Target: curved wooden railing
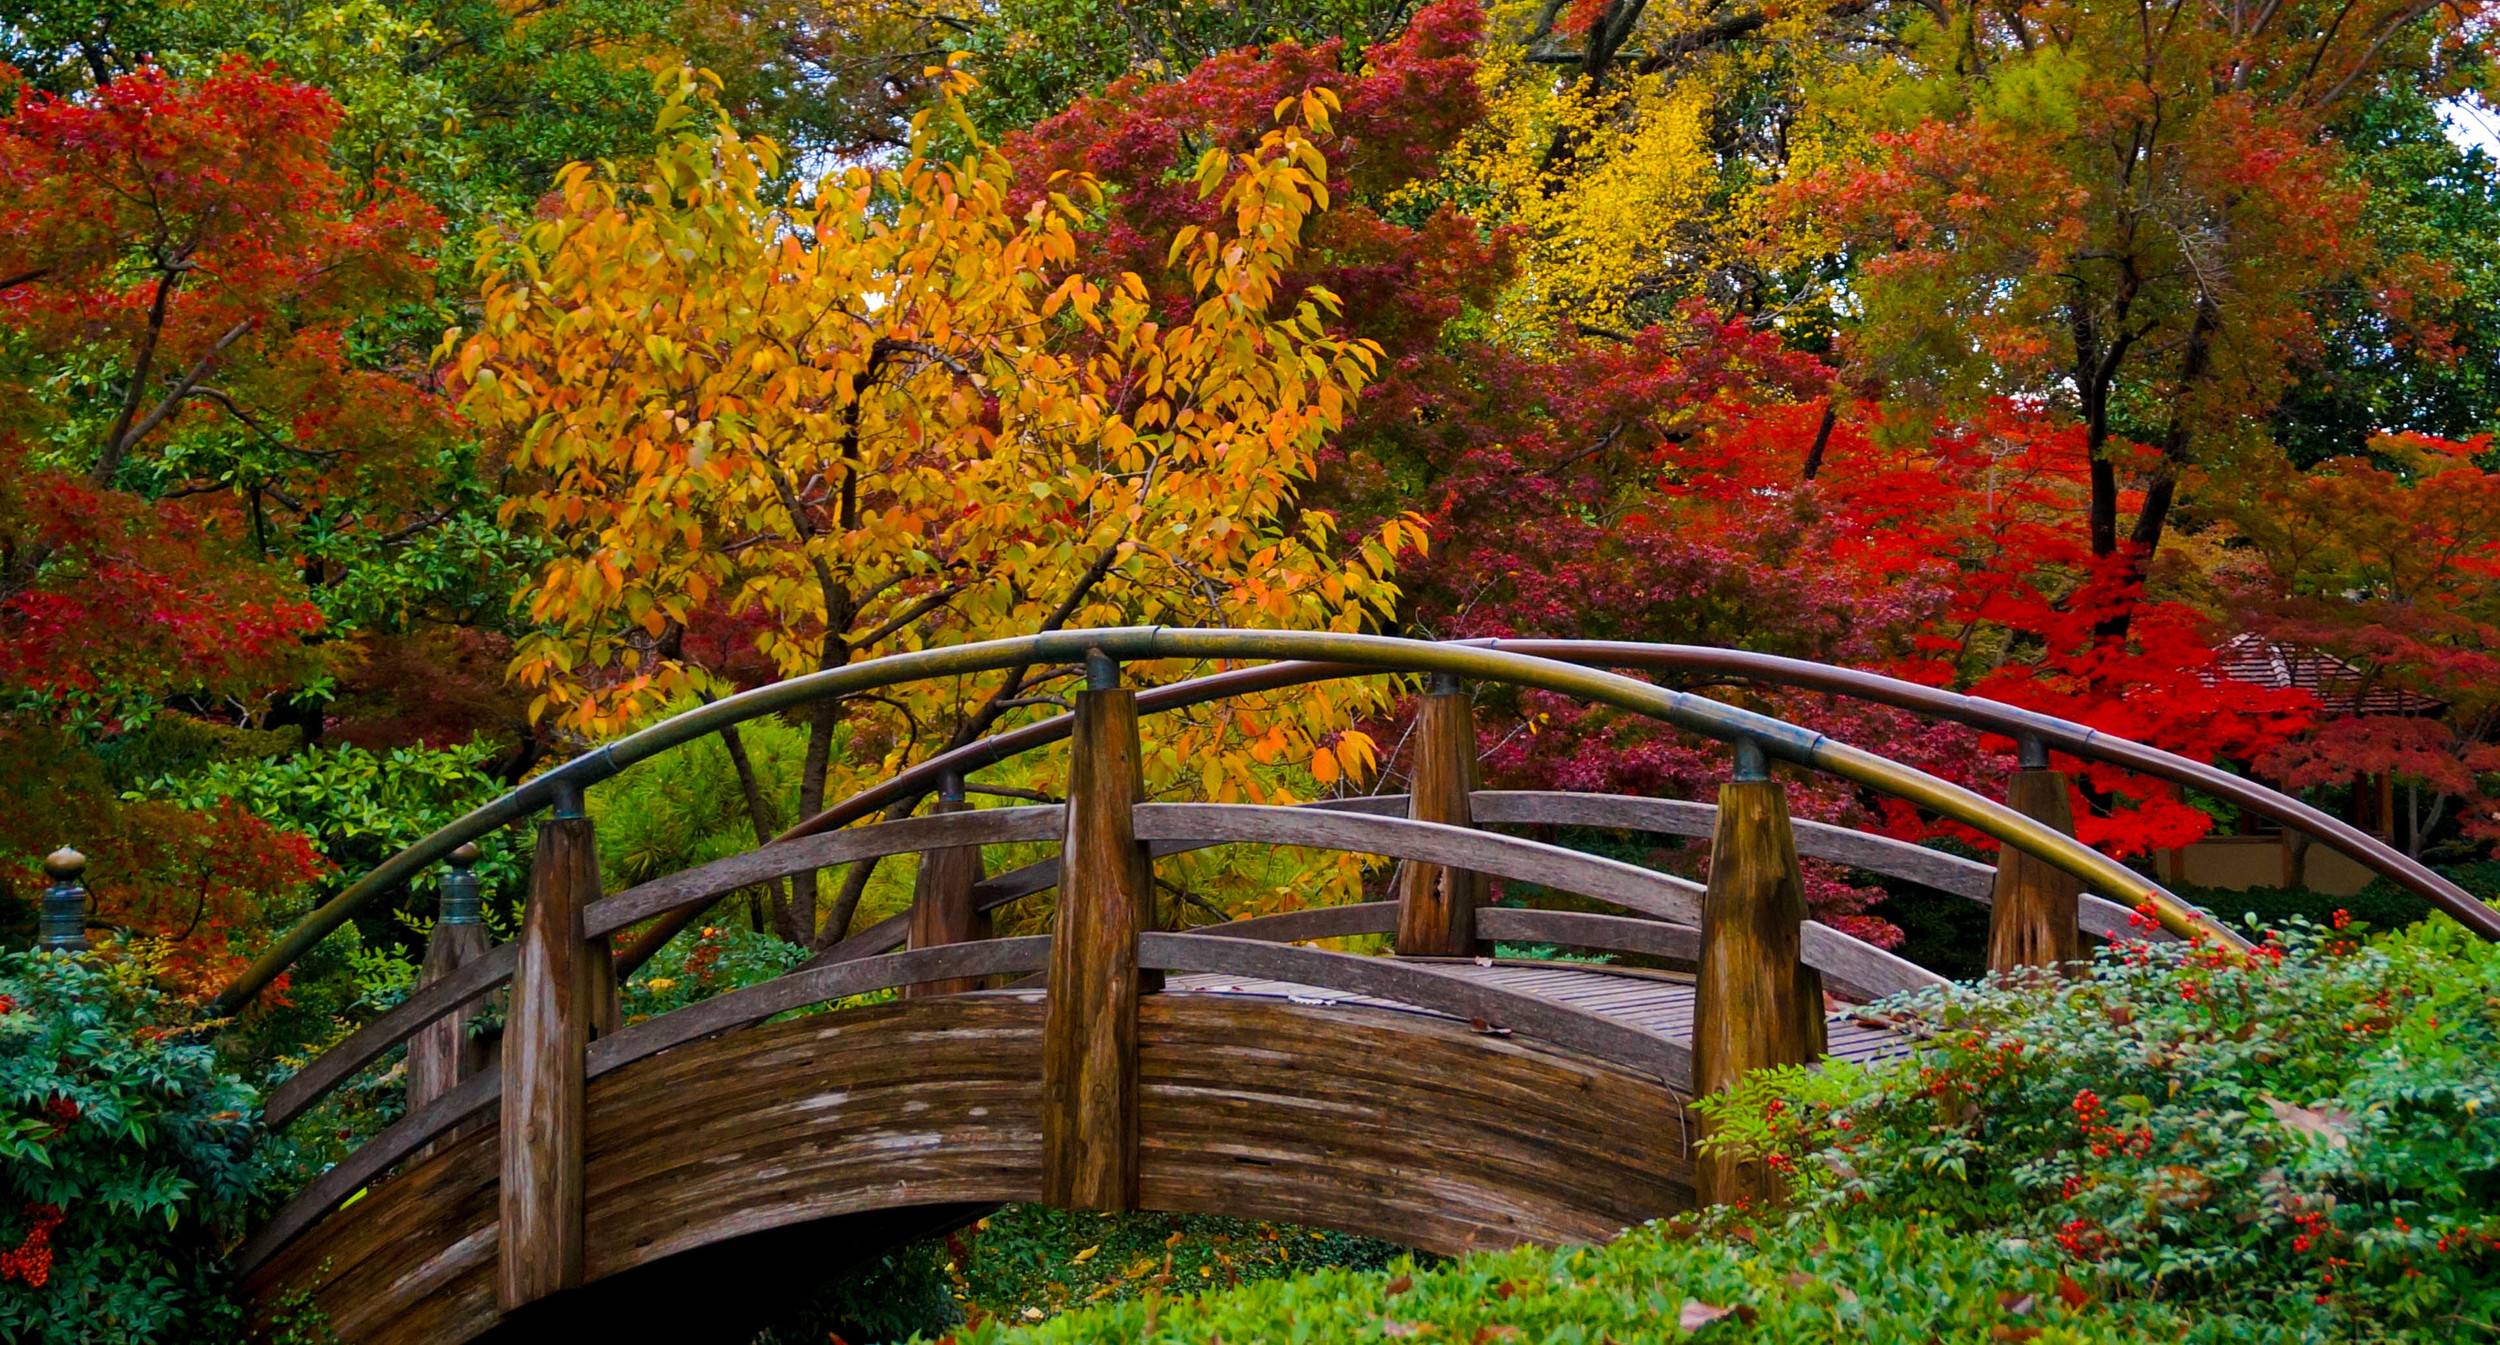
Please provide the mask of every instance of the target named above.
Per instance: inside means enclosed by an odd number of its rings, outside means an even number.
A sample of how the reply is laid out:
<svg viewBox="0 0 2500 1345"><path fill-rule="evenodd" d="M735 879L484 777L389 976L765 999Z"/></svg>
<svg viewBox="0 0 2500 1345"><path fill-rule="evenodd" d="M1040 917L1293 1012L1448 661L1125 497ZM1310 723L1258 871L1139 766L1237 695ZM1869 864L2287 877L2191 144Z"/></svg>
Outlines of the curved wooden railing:
<svg viewBox="0 0 2500 1345"><path fill-rule="evenodd" d="M1135 1002L1161 970L1261 976L1488 1022L1694 1090L1724 1086L1736 1069L1813 1057L1826 987L1870 999L1939 982L1916 965L1803 917L1800 855L1909 879L2031 917L2116 936L2145 908L2177 932L2233 940L2152 882L2077 844L2056 825L1779 721L1631 679L1501 648L1338 636L1152 629L1072 633L900 656L766 688L691 712L566 765L398 855L302 925L221 999L234 1006L360 903L476 835L548 806L521 939L463 962L430 960L424 985L276 1089L267 1116L280 1127L429 1027L462 1023L503 986L513 995L500 1070L444 1063L424 1077L451 1081L292 1200L246 1247L255 1264L381 1175L494 1111L504 1129L505 1301L522 1304L567 1285L564 1220L579 1228L580 1086L624 1064L801 1009L880 990L954 991L1000 975L1049 971L1045 1066L1045 1195L1076 1208L1120 1208L1120 1071L1133 1070ZM1614 795L1477 790L1466 694L1439 684L1420 704L1414 793L1294 807L1144 802L1135 797L1138 713L1247 689L1389 669L1480 677L1588 697L1736 742L1739 774L1716 806ZM756 849L602 897L579 789L635 761L756 714L901 680L1084 657L1090 668L1076 714L1014 731L904 773ZM915 910L859 933L785 976L627 1027L614 1020L614 978L630 967L604 941L637 926L665 935L727 894L800 872L908 853L924 856ZM1399 859L1398 898L1169 933L1150 929L1154 857L1233 843L1307 847ZM1498 939L1647 954L1699 969L1695 1039L1720 1042L1715 1056L1601 1015L1490 985L1419 959L1473 956ZM1790 821L1764 759L1777 758L1897 794L1997 837L2006 847L1995 867L1844 828ZM1069 804L966 809L837 828L906 796L932 765L990 759L1072 736ZM1712 838L1711 885L1482 827L1572 825ZM1319 653L1334 661L1276 665L1136 694L1116 687L1115 658L1240 657ZM989 939L968 933L982 911L1054 886L1062 888L1051 938ZM1630 915L1492 907L1480 900L1488 876L1592 898ZM994 877L941 857L1053 839L1061 854ZM1397 960L1321 952L1291 943L1357 934L1394 934ZM1965 722L2010 723L2039 739L2038 717L1984 706L1957 708ZM1634 663L1638 648L1573 646L1581 654ZM2057 741L2106 755L2112 746L2069 734Z"/></svg>
<svg viewBox="0 0 2500 1345"><path fill-rule="evenodd" d="M1160 698L1150 708L1173 708L1251 689L1380 672L1432 673L1545 690L1608 704L1911 801L2062 869L2127 906L2151 906L2167 928L2237 944L2238 938L2153 882L2021 813L1958 786L1781 720L1694 695L1492 643L1445 643L1319 632L1200 630L1153 627L1059 632L894 655L780 682L700 707L573 759L428 836L382 864L282 936L211 1003L211 1013L231 1013L248 1003L300 956L368 904L472 840L570 799L638 761L751 719L827 699L911 681L1081 660L1246 659L1310 660L1222 676ZM2181 779L2274 816L2297 817L2300 828L2411 885L2486 937L2500 939L2500 916L2418 864L2325 815L2236 777L2047 716L1867 674L1731 651L1590 642L1537 642L1529 647L1614 666L1690 668L1728 675L1752 667L1761 679L1801 684L1823 675L1834 689L2041 741L2092 760L2122 758L2155 777ZM944 769L962 769L969 756L935 771L929 761L845 807L801 823L788 837L827 832L889 800L926 794ZM982 750L1009 754L1066 736L1066 725L1055 721L1000 735Z"/></svg>
<svg viewBox="0 0 2500 1345"><path fill-rule="evenodd" d="M1298 846L1443 864L1609 902L1650 918L1644 921L1547 920L1558 913L1485 909L1489 937L1690 959L1697 953L1700 886L1686 879L1544 843L1463 828L1337 809L1191 804L1138 804L1135 835L1159 855L1238 843ZM1024 806L932 815L770 845L647 883L587 905L584 933L595 938L666 911L832 863L947 848L1057 839L1065 816L1059 806ZM273 1090L266 1107L268 1124L282 1129L360 1071L444 1016L510 982L517 946L506 944L428 985L339 1043ZM1868 1000L1941 981L1932 972L1822 926L1807 926L1804 956L1843 993ZM1395 930L1395 903L1366 903L1204 928L1244 937L1297 941ZM898 947L906 931L891 920L813 960L795 976L860 960ZM1577 795L1593 804L1581 825L1628 826L1669 819L1624 806L1658 801ZM985 900L999 905L1056 885L1056 858L1012 872L1021 879L993 888ZM1571 810L1547 805L1511 820L1554 821ZM1499 814L1504 794L1481 792ZM1889 864L1898 856L1871 851L1869 857ZM1677 826L1690 825L1691 813L1677 813Z"/></svg>
<svg viewBox="0 0 2500 1345"><path fill-rule="evenodd" d="M916 984L972 976L1032 972L1044 966L1049 942L1046 936L982 941L893 954L795 973L713 998L626 1028L593 1044L587 1054L583 1077L591 1080L658 1052L784 1012ZM496 1108L503 1090L499 1072L475 1073L443 1095L417 1107L307 1185L244 1242L236 1254L237 1273L246 1274L360 1190L430 1144Z"/></svg>

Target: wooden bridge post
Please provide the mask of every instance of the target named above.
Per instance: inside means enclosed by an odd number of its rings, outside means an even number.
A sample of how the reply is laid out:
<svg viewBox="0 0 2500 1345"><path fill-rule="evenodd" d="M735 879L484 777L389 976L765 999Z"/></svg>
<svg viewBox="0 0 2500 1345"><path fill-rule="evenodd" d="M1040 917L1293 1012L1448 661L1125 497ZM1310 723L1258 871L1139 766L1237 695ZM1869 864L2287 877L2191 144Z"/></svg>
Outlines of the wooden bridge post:
<svg viewBox="0 0 2500 1345"><path fill-rule="evenodd" d="M584 1265L585 1054L602 987L613 1004L613 975L593 976L593 947L584 937L582 909L600 894L600 871L593 830L577 789L559 792L553 817L539 826L502 1057L501 1145L498 1303L506 1313L582 1282Z"/></svg>
<svg viewBox="0 0 2500 1345"><path fill-rule="evenodd" d="M1470 796L1477 785L1477 747L1470 696L1452 676L1435 673L1419 701L1415 721L1409 811L1410 819L1462 826L1472 824ZM1401 956L1472 957L1479 952L1475 916L1487 888L1484 875L1410 859L1401 867L1398 890L1398 921L1394 948Z"/></svg>
<svg viewBox="0 0 2500 1345"><path fill-rule="evenodd" d="M977 910L972 891L983 876L983 854L979 846L934 848L921 854L915 884L907 946L916 949L987 939L992 933L990 914ZM905 986L901 992L905 998L967 992L982 989L982 978L970 977ZM950 773L943 777L933 814L968 811L962 776Z"/></svg>
<svg viewBox="0 0 2500 1345"><path fill-rule="evenodd" d="M441 980L488 951L490 938L482 921L479 880L473 869L481 853L472 842L461 846L447 858L451 870L442 877L438 911L416 981L420 988ZM450 1091L455 1085L487 1068L486 1044L472 1033L471 1026L486 998L482 996L458 1006L417 1033L408 1046L407 1106L413 1111ZM429 1154L456 1136L457 1132L425 1150Z"/></svg>
<svg viewBox="0 0 2500 1345"><path fill-rule="evenodd" d="M1135 692L1118 686L1118 666L1097 649L1087 656L1087 689L1077 694L1071 738L1071 766L1042 1045L1042 1189L1044 1202L1060 1208L1111 1211L1135 1208L1138 1188L1138 1000L1148 987L1138 965L1138 936L1153 920L1152 871L1146 847L1135 838L1132 807L1144 794Z"/></svg>
<svg viewBox="0 0 2500 1345"><path fill-rule="evenodd" d="M1695 1091L1701 1094L1727 1090L1749 1071L1777 1065L1810 1063L1825 1051L1821 974L1801 962L1801 926L1806 916L1801 871L1783 786L1771 778L1758 744L1740 740L1734 779L1721 787L1702 916L1692 1055ZM1778 1200L1782 1194L1777 1178L1759 1161L1706 1152L1696 1160L1696 1183L1701 1203Z"/></svg>
<svg viewBox="0 0 2500 1345"><path fill-rule="evenodd" d="M1988 966L1991 972L2007 972L2019 967L2069 968L2082 959L2078 913L2080 884L2074 876L2009 844L1999 848L1990 919ZM2074 835L2069 776L2051 769L2046 745L2037 736L2025 735L2019 742L2019 768L2008 778L2007 806L2068 836Z"/></svg>

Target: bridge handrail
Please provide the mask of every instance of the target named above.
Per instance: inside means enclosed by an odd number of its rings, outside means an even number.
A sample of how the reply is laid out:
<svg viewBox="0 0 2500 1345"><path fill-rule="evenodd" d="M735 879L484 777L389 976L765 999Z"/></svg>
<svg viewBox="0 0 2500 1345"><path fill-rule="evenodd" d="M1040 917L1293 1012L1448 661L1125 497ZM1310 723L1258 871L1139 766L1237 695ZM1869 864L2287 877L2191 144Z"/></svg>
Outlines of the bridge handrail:
<svg viewBox="0 0 2500 1345"><path fill-rule="evenodd" d="M1478 790L1471 795L1473 821L1483 824L1554 824L1605 827L1699 838L1712 836L1718 812L1715 804L1624 795L1557 791ZM1914 882L1985 905L1992 904L1997 873L1994 866L1891 837L1828 823L1797 819L1791 822L1799 854ZM2142 929L2130 909L2088 892L2079 895L2078 922L2083 931L2110 939L2151 936L2168 939L2167 931Z"/></svg>
<svg viewBox="0 0 2500 1345"><path fill-rule="evenodd" d="M1699 927L1701 887L1691 881L1637 866L1531 840L1443 824L1402 818L1238 804L1175 803L1136 805L1133 826L1138 839L1266 843L1375 854L1460 868L1590 896L1673 924ZM1871 998L1942 983L1942 977L1820 923L1808 921L1802 929L1801 960L1825 972L1847 989Z"/></svg>
<svg viewBox="0 0 2500 1345"><path fill-rule="evenodd" d="M1716 827L1715 804L1584 792L1479 790L1472 793L1474 820L1481 824L1559 824L1638 830L1706 839ZM1985 905L1993 903L1996 867L1887 836L1803 819L1792 822L1800 856L1845 864L1885 876L1903 878ZM1054 855L983 879L971 891L975 910L988 911L1056 885L1059 859ZM2088 892L2079 895L2078 924L2084 931L2106 939L2143 938L2159 941L2176 937L2159 928L2145 929L2129 909ZM877 954L904 944L911 916L905 911L861 930L811 959L809 966ZM1296 806L1316 810L1402 817L1409 811L1407 794L1386 794L1321 800ZM1155 858L1207 848L1220 842L1164 840L1150 844ZM1295 940L1382 931L1351 928L1337 933L1289 936Z"/></svg>
<svg viewBox="0 0 2500 1345"><path fill-rule="evenodd" d="M1135 834L1155 854L1179 853L1213 844L1250 843L1301 845L1450 865L1597 898L1682 927L1698 926L1700 886L1686 879L1528 839L1341 808L1199 804L1139 804L1135 810ZM591 903L584 912L584 933L596 938L659 914L807 869L868 857L961 846L1041 841L1057 838L1063 826L1063 807L1047 805L974 810L903 819L777 842L639 885ZM269 1126L282 1129L363 1069L434 1021L509 982L517 963L516 946L506 943L428 985L312 1061L272 1091L265 1112ZM1938 977L1818 924L1805 934L1807 960L1833 977L1837 989L1869 999L1936 982ZM1653 814L1630 805L1660 802L1611 796L1539 796L1534 820L1584 820L1600 825L1691 820L1686 812ZM901 941L907 916L886 922L808 962L803 971L883 952ZM1014 872L1032 875L993 894L997 905L1056 882L1056 858ZM883 947L862 944L881 930L893 936ZM1495 813L1505 813L1504 796L1490 795Z"/></svg>
<svg viewBox="0 0 2500 1345"><path fill-rule="evenodd" d="M1054 805L977 810L905 819L769 845L651 881L590 903L583 913L584 934L595 938L692 902L708 903L719 895L797 871L870 857L909 853L945 846L1048 840L1058 836L1062 810ZM517 947L508 942L461 966L444 979L426 985L312 1061L271 1091L264 1115L273 1130L285 1126L357 1072L457 1007L483 996L509 981L517 963Z"/></svg>
<svg viewBox="0 0 2500 1345"><path fill-rule="evenodd" d="M1255 976L1346 994L1393 1000L1401 1005L1500 1026L1630 1068L1646 1070L1673 1088L1691 1088L1689 1049L1673 1040L1555 1000L1470 980L1427 963L1407 963L1202 932L1140 935L1139 966L1162 970ZM790 973L645 1020L591 1043L583 1075L592 1080L667 1050L757 1024L782 1013L915 983L1042 971L1049 961L1048 935L981 940L863 958ZM491 1069L468 1077L442 1096L412 1111L315 1179L252 1234L235 1256L239 1272L247 1274L346 1200L404 1160L501 1102L501 1075Z"/></svg>
<svg viewBox="0 0 2500 1345"><path fill-rule="evenodd" d="M2487 940L2500 940L2500 914L2438 873L2365 832L2262 784L2177 755L2040 712L1877 674L1773 655L1708 647L1600 641L1481 639L1449 642L1464 647L1523 653L1569 663L1700 673L1845 695L2016 738L2032 734L2054 750L2205 792L2310 835L2369 869L2413 891ZM1061 714L924 760L788 829L785 838L839 828L891 803L929 793L946 774L965 774L1067 737L1071 718ZM1233 670L1144 690L1137 697L1141 716L1228 698L1379 670L1352 663L1289 661ZM2106 937L2125 937L2137 932L2126 920L2133 908L2087 894L2081 904L2085 930ZM630 970L676 930L663 927L622 955L619 966Z"/></svg>
<svg viewBox="0 0 2500 1345"><path fill-rule="evenodd" d="M1873 673L1776 655L1711 647L1612 641L1481 639L1448 643L1580 664L1711 675L1847 696L2018 739L2029 733L2056 751L2197 790L2314 837L2339 853L2418 894L2487 940L2500 940L2500 913L2441 875L2369 833L2256 781L2072 721L2005 703ZM789 829L788 836L841 827L897 799L928 792L947 773L966 773L1065 738L1071 718L1061 714L929 759ZM1378 671L1349 663L1287 661L1213 674L1139 692L1140 715L1174 710L1225 698Z"/></svg>
<svg viewBox="0 0 2500 1345"><path fill-rule="evenodd" d="M1373 998L1506 1028L1622 1066L1647 1071L1675 1090L1689 1092L1692 1086L1690 1048L1665 1036L1560 1001L1484 983L1430 963L1334 952L1284 943L1212 935L1149 932L1139 935L1138 962L1141 967L1165 971L1247 976Z"/></svg>
<svg viewBox="0 0 2500 1345"><path fill-rule="evenodd" d="M778 682L688 711L575 758L425 838L384 863L282 936L211 1003L210 1014L232 1014L365 904L466 843L672 747L750 719L828 697L909 681L1079 660L1091 649L1119 661L1252 658L1307 659L1381 672L1428 672L1520 685L1614 705L1708 737L1755 742L1766 755L1901 797L2025 851L2130 904L2149 904L2174 933L2198 933L2235 946L2245 941L2125 866L2005 806L1958 786L1775 718L1616 674L1493 647L1341 633L1131 627L1055 632L894 655ZM2500 938L2500 916L2414 864L2440 894L2435 899L2487 938ZM2060 745L2090 746L2092 731L2046 716L1996 706L2015 731L2053 735ZM1636 653L1677 648L1573 643L1567 647L1607 662L1630 663ZM2234 777L2144 749L2136 750L2231 781ZM1972 699L1938 692L1966 715Z"/></svg>
<svg viewBox="0 0 2500 1345"><path fill-rule="evenodd" d="M661 1051L794 1009L923 982L1041 970L1048 960L1047 935L962 943L856 960L831 967L795 972L645 1020L590 1044L584 1076L591 1080ZM488 1070L469 1076L439 1098L413 1110L309 1183L246 1240L234 1256L238 1274L246 1274L342 1203L402 1161L500 1102L503 1079L498 1071Z"/></svg>

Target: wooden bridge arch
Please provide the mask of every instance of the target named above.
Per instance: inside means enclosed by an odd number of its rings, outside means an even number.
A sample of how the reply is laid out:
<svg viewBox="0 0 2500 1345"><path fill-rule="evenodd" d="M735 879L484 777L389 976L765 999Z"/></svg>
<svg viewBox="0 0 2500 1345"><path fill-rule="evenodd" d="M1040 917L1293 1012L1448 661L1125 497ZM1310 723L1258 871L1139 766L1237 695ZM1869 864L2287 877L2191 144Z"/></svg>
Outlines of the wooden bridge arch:
<svg viewBox="0 0 2500 1345"><path fill-rule="evenodd" d="M1911 878L2022 914L2034 962L2072 955L2077 930L2114 936L2141 910L2181 934L2232 940L2207 917L2061 834L2064 784L2031 791L2033 817L1771 719L1516 651L1356 637L1153 630L1073 633L881 660L736 697L594 752L411 848L322 910L220 999L239 1005L356 906L475 836L547 806L524 932L512 945L429 959L426 985L278 1088L267 1111L278 1127L413 1039L409 1114L307 1187L248 1239L238 1256L265 1311L311 1304L345 1341L462 1341L606 1311L620 1288L768 1246L818 1259L877 1250L1003 1201L1249 1215L1341 1228L1435 1250L1593 1239L1713 1196L1761 1190L1762 1176L1720 1157L1696 1162L1684 1101L1758 1065L1900 1050L1889 1031L1825 1012L1823 989L1874 999L1939 978L1803 916L1799 853ZM1588 695L1738 742L1739 774L1717 806L1623 796L1476 790L1464 692L1427 695L1412 795L1285 808L1143 802L1137 779L1137 714L1235 690L1385 668L1487 676ZM1076 711L917 767L755 850L603 898L579 790L634 760L755 713L913 676L1082 657L1093 669ZM615 1020L614 980L723 894L802 870L914 851L925 856L915 911L860 933L792 974L627 1027ZM1405 860L1397 899L1169 933L1151 928L1153 858L1214 843L1317 846ZM1903 794L2008 842L1997 868L1787 816L1766 755ZM1074 767L1067 805L965 810L845 827L956 772L1067 735ZM2188 779L2204 768L2036 715L1826 669L1841 689L2021 736L2034 774L2047 776L2044 745ZM1565 822L1713 837L1711 887L1482 828ZM1116 687L1113 657L1327 655L1340 663L1278 664L1137 693ZM1511 964L1483 956L1497 939L1638 952L1671 969ZM1056 885L1062 892L1050 937L984 939L981 911ZM1623 915L1480 906L1483 874L1576 893ZM2235 781L2273 811L2451 906L2440 882L2312 823L2299 803ZM511 998L501 1065L480 1070L456 1026L507 985ZM985 878L978 846L1053 839L1058 858ZM1726 660L1726 652L1611 646L1581 652L1637 667ZM1398 957L1353 957L1290 944L1357 933L1395 933ZM821 1013L837 1001L897 988L902 1001ZM626 1326L649 1328L652 1294L633 1292ZM737 1331L715 1311L672 1329ZM1786 665L1766 679L1814 683Z"/></svg>

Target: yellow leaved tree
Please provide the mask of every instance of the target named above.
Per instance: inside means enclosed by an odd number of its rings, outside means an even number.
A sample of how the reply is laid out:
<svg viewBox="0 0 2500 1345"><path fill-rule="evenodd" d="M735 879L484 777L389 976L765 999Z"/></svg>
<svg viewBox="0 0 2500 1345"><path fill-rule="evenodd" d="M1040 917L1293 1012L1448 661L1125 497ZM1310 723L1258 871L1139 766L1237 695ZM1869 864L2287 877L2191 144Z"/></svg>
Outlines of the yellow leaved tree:
<svg viewBox="0 0 2500 1345"><path fill-rule="evenodd" d="M700 71L665 73L660 148L643 182L575 164L542 221L484 247L482 320L457 348L463 409L504 436L521 487L505 508L559 548L525 598L539 631L521 642L512 669L543 711L590 737L617 732L676 694L717 690L679 646L688 623L721 616L760 618L761 647L787 676L892 652L1052 628L1150 623L1358 630L1392 610L1395 556L1418 537L1407 521L1349 546L1326 515L1296 506L1315 453L1372 373L1373 349L1326 334L1332 295L1309 289L1285 312L1278 291L1310 217L1327 206L1325 163L1306 135L1327 125L1326 91L1278 107L1278 124L1250 154L1209 153L1196 176L1229 227L1181 237L1172 252L1198 296L1186 311L1158 310L1136 276L1092 284L1076 270L1092 184L1065 178L1040 199L1018 200L1010 167L963 119L952 73L899 167L848 169L776 199L777 148L732 128ZM1232 705L1150 729L1149 784L1267 800L1371 766L1371 743L1345 729L1382 691L1349 683L1338 692ZM803 813L889 769L1058 707L1075 669L1051 666L822 704L812 716L799 805ZM844 934L868 875L860 865L820 917L812 879L795 884L779 915L785 935L820 943ZM946 127L972 149L948 162L933 148ZM1154 667L1141 682L1200 670Z"/></svg>

